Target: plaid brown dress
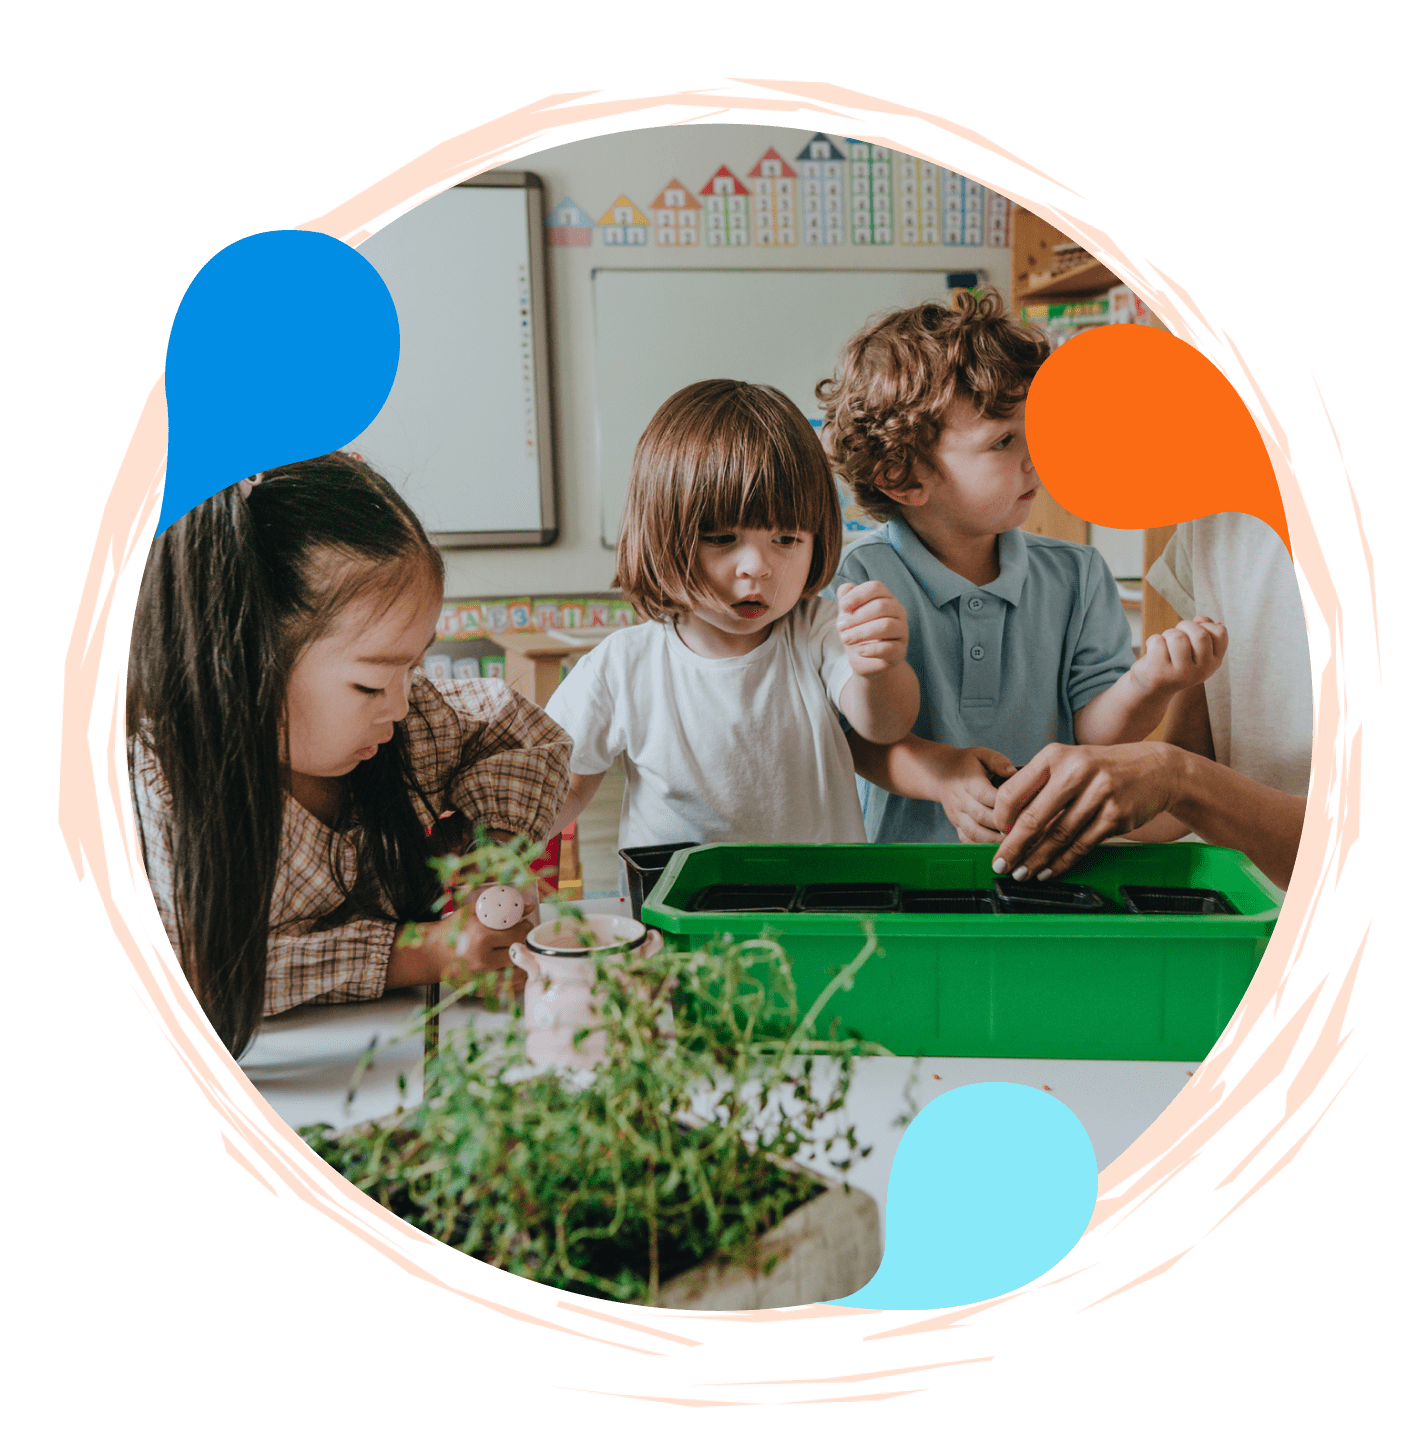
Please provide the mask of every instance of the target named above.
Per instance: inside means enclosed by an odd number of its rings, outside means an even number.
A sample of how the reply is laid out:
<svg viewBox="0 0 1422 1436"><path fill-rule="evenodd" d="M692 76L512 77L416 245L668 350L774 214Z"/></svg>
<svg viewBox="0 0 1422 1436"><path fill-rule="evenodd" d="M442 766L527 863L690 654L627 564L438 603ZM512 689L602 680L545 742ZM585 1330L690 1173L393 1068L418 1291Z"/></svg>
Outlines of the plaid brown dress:
<svg viewBox="0 0 1422 1436"><path fill-rule="evenodd" d="M442 795L443 806L487 827L547 839L569 788L570 739L544 711L495 680L432 681L419 674L412 685L407 726L414 777L425 792ZM356 832L336 833L288 795L285 805L280 858L271 906L264 1016L270 1016L304 1003L339 1003L377 998L385 992L386 970L401 922L361 917L331 923L346 901L334 864L349 887L356 879ZM131 745L136 813L150 883L168 936L178 951L166 786L153 754L140 740ZM418 815L427 827L441 817L417 794L411 794Z"/></svg>

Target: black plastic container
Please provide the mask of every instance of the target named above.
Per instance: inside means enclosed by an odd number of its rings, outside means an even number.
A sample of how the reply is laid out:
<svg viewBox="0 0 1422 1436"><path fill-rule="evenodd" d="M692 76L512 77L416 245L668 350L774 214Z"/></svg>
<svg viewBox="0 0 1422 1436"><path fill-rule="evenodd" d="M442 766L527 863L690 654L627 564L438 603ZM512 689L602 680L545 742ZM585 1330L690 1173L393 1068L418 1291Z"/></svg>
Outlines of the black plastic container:
<svg viewBox="0 0 1422 1436"><path fill-rule="evenodd" d="M633 916L639 919L642 904L675 854L698 845L690 841L670 845L635 847L619 850L628 881L629 895Z"/></svg>
<svg viewBox="0 0 1422 1436"><path fill-rule="evenodd" d="M1124 886L1119 891L1128 912L1141 915L1238 915L1238 910L1226 896L1217 890L1168 887Z"/></svg>
<svg viewBox="0 0 1422 1436"><path fill-rule="evenodd" d="M801 889L794 909L801 912L850 913L892 912L900 909L900 888L895 884L809 884Z"/></svg>
<svg viewBox="0 0 1422 1436"><path fill-rule="evenodd" d="M992 893L988 891L966 890L920 890L903 890L901 897L901 910L906 913L991 913L996 911Z"/></svg>
<svg viewBox="0 0 1422 1436"><path fill-rule="evenodd" d="M1062 883L1016 882L998 878L994 885L999 911L1005 914L1062 914L1095 915L1118 910L1098 893L1087 887Z"/></svg>
<svg viewBox="0 0 1422 1436"><path fill-rule="evenodd" d="M798 891L794 886L744 885L722 885L702 888L692 899L692 910L702 912L755 913L791 911Z"/></svg>

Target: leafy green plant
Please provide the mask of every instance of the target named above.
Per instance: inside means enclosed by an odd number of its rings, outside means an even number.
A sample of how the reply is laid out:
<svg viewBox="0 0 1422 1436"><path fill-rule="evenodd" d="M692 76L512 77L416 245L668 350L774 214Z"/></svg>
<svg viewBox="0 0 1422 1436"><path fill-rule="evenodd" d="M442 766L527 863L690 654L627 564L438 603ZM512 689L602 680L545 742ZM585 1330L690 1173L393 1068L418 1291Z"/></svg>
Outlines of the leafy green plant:
<svg viewBox="0 0 1422 1436"><path fill-rule="evenodd" d="M746 1261L758 1237L824 1186L793 1163L821 1154L841 1173L866 1152L850 1127L817 1141L816 1129L843 1106L856 1056L881 1049L853 1040L812 1035L824 1006L880 949L867 925L865 946L801 1014L785 951L771 939L717 943L696 951L626 952L594 963L606 1057L591 1073L535 1071L525 1062L521 1024L469 1027L447 1038L426 1065L423 1099L391 1120L343 1132L320 1126L302 1132L314 1149L355 1185L426 1232L500 1268L571 1291L655 1305L662 1283L710 1256ZM464 859L444 860L448 887L458 900L481 881L523 879L515 859L476 850ZM472 995L492 998L502 974L481 974L461 986L440 1008Z"/></svg>

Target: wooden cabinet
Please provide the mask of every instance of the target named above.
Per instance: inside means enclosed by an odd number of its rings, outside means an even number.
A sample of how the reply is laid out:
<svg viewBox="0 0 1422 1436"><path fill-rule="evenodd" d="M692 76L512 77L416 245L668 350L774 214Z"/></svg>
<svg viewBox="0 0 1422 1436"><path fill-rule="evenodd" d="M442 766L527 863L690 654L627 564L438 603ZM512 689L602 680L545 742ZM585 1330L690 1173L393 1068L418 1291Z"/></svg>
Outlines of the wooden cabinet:
<svg viewBox="0 0 1422 1436"><path fill-rule="evenodd" d="M1032 212L1017 205L1012 213L1012 276L1011 303L1019 316L1025 303L1060 303L1098 298L1124 281L1089 254L1060 252L1058 248L1072 244L1070 238ZM1043 487L1024 530L1081 543L1089 542L1089 525L1057 503ZM1173 625L1175 617L1162 598L1146 585L1143 591L1142 640ZM1145 531L1141 573L1143 578L1174 532L1174 525ZM1155 315L1148 315L1149 322L1164 329Z"/></svg>

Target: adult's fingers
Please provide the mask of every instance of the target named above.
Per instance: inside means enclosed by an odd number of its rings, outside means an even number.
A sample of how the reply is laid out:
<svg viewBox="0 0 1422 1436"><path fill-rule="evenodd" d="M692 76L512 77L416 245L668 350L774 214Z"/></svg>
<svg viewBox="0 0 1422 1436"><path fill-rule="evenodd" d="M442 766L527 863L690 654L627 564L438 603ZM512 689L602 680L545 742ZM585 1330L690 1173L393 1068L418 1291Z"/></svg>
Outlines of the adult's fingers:
<svg viewBox="0 0 1422 1436"><path fill-rule="evenodd" d="M1022 812L1029 806L1050 780L1055 767L1069 750L1062 745L1052 744L1042 750L997 789L994 806L998 826L1005 832L1010 832Z"/></svg>
<svg viewBox="0 0 1422 1436"><path fill-rule="evenodd" d="M1038 878L1044 880L1048 877L1059 877L1066 873L1083 857L1109 838L1116 836L1127 829L1119 819L1110 815L1104 805L1084 823L1070 840L1058 846L1049 854L1044 855L1042 860L1033 870Z"/></svg>
<svg viewBox="0 0 1422 1436"><path fill-rule="evenodd" d="M1037 850L1044 843L1050 843L1052 830L1077 801L1089 782L1090 774L1078 765L1063 763L1037 791L1028 803L1009 818L1003 806L1003 797L1019 780L1013 778L998 791L995 813L998 826L1007 834L993 865L995 872L1014 871L1025 862L1032 870L1041 865L1036 860ZM1032 764L1018 778L1028 775Z"/></svg>

